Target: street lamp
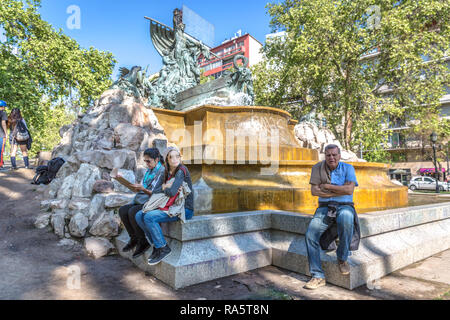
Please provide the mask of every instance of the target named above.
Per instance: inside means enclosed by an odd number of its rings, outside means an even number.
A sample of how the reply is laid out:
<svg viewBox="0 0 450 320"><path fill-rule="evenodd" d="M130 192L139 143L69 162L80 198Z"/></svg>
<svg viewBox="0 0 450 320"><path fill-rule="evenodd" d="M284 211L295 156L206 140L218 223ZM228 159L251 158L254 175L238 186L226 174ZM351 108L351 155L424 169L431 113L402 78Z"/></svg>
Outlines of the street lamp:
<svg viewBox="0 0 450 320"><path fill-rule="evenodd" d="M449 176L450 172L449 163L449 149L450 141L448 141L447 144L447 158L446 156L447 160L447 185L447 187L450 181L450 177Z"/></svg>
<svg viewBox="0 0 450 320"><path fill-rule="evenodd" d="M438 173L437 164L436 151L436 147L435 145L437 141L438 136L437 135L434 131L430 136L430 139L432 143L433 152L434 156L435 174L436 182L436 193L440 193L438 181L438 178L437 179L436 176L437 172ZM438 177L440 176L438 174L437 176Z"/></svg>

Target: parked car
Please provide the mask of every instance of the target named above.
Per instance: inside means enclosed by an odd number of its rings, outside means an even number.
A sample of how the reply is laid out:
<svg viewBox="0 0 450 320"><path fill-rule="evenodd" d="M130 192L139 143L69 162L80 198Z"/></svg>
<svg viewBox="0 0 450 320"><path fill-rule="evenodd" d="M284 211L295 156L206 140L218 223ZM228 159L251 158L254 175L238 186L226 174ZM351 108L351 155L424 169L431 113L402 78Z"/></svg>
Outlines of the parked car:
<svg viewBox="0 0 450 320"><path fill-rule="evenodd" d="M422 190L436 190L436 179L429 177L414 177L416 178L412 178L408 186L412 191L419 189ZM449 184L445 182L441 182L439 181L438 183L440 192L441 191L449 191Z"/></svg>

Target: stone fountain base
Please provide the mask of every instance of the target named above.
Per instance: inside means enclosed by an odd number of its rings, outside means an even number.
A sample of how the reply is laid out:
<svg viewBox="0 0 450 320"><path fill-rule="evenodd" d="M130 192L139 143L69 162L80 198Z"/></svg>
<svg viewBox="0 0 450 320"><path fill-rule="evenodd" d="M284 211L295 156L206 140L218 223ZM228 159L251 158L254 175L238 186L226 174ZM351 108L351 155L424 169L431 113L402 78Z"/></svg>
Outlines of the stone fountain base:
<svg viewBox="0 0 450 320"><path fill-rule="evenodd" d="M183 161L189 168L193 181L195 210L195 214L203 214L260 210L283 210L313 214L318 198L311 195L309 182L312 166L319 162L319 152L302 146L293 134L297 121L291 119L290 114L280 109L264 107L231 107L203 106L183 112L159 109L153 109L170 142L179 146L183 156ZM391 183L387 173L389 165L385 164L361 162L350 162L355 168L359 186L355 189L354 198L358 213L362 212L406 206L408 201L408 188Z"/></svg>
<svg viewBox="0 0 450 320"><path fill-rule="evenodd" d="M308 261L304 237L312 215L269 210L265 211L198 216L184 224L180 222L163 224L163 232L173 253L156 266L148 266L147 261L151 249L145 255L133 260L130 253L123 253L122 249L129 239L125 230L116 240L116 245L121 255L133 261L140 269L144 270L170 286L177 289L271 265L308 275ZM339 273L335 252L323 253L321 259L328 283L349 289L353 289L382 277L404 267L450 248L450 202L437 205L430 205L374 212L360 215L361 241L359 250L352 253L348 261L351 269L350 275L344 276Z"/></svg>

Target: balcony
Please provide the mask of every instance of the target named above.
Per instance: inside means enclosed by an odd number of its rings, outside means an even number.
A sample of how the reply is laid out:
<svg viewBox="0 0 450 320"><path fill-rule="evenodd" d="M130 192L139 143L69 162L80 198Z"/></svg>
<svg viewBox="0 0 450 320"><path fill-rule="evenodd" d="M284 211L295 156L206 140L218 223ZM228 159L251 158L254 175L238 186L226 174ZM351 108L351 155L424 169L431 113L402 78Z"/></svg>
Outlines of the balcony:
<svg viewBox="0 0 450 320"><path fill-rule="evenodd" d="M226 59L233 56L237 54L241 54L245 55L245 47L239 47L232 50L222 54L218 55L220 59L209 60L203 59L203 62L200 63L200 68L202 68L210 64L217 62L217 61Z"/></svg>

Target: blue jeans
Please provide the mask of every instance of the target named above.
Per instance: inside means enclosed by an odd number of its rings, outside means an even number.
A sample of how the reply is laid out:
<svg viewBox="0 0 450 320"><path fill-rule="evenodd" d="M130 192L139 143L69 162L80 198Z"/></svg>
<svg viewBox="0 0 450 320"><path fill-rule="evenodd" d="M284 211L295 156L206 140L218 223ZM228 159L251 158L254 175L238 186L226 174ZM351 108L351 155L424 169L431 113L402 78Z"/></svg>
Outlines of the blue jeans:
<svg viewBox="0 0 450 320"><path fill-rule="evenodd" d="M145 214L143 214L142 210L137 213L135 218L137 223L145 233L150 243L154 244L155 248L161 248L166 246L167 242L166 242L161 228L159 223L168 222L174 222L180 220L178 217L169 217L167 213L164 211L157 209L158 210L151 211ZM190 220L193 216L194 212L188 209L185 209L186 220Z"/></svg>
<svg viewBox="0 0 450 320"><path fill-rule="evenodd" d="M305 239L308 254L309 270L313 278L326 278L321 265L320 257L321 249L319 241L321 236L328 228L331 223L331 218L327 218L328 208L326 207L319 207L316 212L308 228ZM352 207L347 205L340 205L337 209L336 223L338 231L339 245L336 252L338 259L342 261L347 261L349 254L351 241L353 236L354 222L354 211Z"/></svg>

